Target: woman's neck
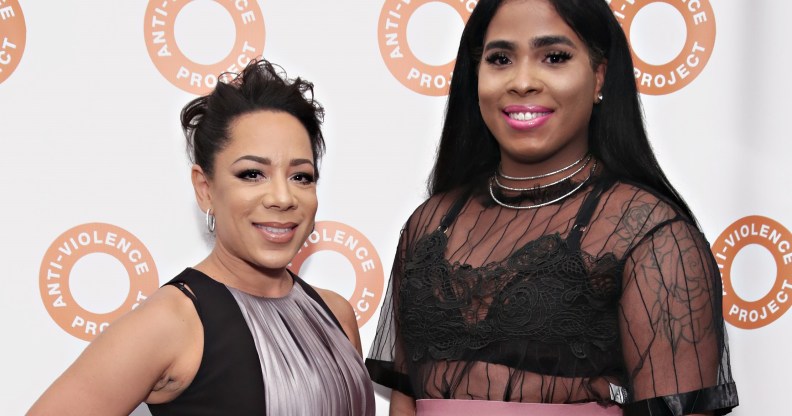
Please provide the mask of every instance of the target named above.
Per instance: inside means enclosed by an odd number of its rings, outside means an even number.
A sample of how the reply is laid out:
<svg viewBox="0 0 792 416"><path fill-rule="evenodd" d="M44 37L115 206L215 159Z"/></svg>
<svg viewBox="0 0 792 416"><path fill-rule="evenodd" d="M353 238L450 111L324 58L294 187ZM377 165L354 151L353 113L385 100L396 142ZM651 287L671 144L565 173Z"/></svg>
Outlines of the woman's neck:
<svg viewBox="0 0 792 416"><path fill-rule="evenodd" d="M494 177L501 183L508 187L529 188L550 186L565 180L572 180L587 176L592 165L593 158L586 152L579 152L572 156L561 158L554 158L541 161L523 163L503 158Z"/></svg>
<svg viewBox="0 0 792 416"><path fill-rule="evenodd" d="M273 269L259 267L230 254L218 244L206 258L193 268L198 270L215 280L226 285L255 296L275 298L284 296L289 293L294 283L291 276L285 267Z"/></svg>

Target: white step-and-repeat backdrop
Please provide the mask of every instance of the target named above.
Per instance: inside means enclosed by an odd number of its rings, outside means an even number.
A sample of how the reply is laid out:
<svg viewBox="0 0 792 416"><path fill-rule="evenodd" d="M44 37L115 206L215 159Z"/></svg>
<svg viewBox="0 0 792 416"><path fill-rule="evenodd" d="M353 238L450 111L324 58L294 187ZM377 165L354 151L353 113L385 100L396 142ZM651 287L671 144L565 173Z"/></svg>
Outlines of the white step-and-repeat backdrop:
<svg viewBox="0 0 792 416"><path fill-rule="evenodd" d="M462 26L477 0L204 0L64 1L0 0L0 262L5 270L0 288L0 414L20 415L110 321L129 310L181 270L200 261L211 247L194 199L178 116L183 104L215 85L218 72L238 69L259 54L283 66L291 76L302 76L316 83L317 98L328 108L325 130L329 151L323 165L317 228L293 266L312 283L346 295L357 312L365 351L371 342L401 224L424 196L424 186L440 131L446 90ZM735 415L781 414L790 387L792 334L792 219L790 110L792 54L792 2L785 0L612 0L610 4L632 42L650 136L662 165L692 207L711 242L724 279L724 307L732 348L732 361L742 403ZM387 400L379 399L379 414L386 414ZM143 407L135 415L149 415Z"/></svg>

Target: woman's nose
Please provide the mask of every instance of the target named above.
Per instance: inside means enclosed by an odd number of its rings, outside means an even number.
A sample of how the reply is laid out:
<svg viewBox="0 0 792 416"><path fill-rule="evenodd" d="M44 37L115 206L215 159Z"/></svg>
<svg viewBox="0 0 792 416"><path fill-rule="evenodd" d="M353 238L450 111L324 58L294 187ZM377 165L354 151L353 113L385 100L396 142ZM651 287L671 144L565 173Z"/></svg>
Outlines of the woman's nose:
<svg viewBox="0 0 792 416"><path fill-rule="evenodd" d="M287 178L273 178L269 183L262 199L262 203L265 207L273 209L286 210L290 209L296 206L297 201L293 193Z"/></svg>
<svg viewBox="0 0 792 416"><path fill-rule="evenodd" d="M513 67L512 76L509 83L509 89L510 91L520 95L526 95L540 91L542 86L541 80L538 77L534 68L527 64L518 64Z"/></svg>

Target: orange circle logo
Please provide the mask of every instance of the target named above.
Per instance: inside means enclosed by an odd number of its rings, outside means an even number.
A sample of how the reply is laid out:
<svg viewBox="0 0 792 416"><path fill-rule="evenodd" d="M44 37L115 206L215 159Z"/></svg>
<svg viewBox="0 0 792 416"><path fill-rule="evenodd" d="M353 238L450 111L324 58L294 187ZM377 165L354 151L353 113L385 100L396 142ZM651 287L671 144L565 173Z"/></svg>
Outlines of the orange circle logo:
<svg viewBox="0 0 792 416"><path fill-rule="evenodd" d="M110 224L98 223L88 223L73 228L60 235L47 250L40 267L39 284L42 299L49 314L59 326L72 335L83 340L90 341L113 321L134 308L156 290L159 285L157 269L150 254L144 245L134 236L125 230ZM94 253L104 253L112 256L123 264L130 282L130 289L123 304L109 313L99 314L91 312L77 304L70 289L70 274L76 262L85 256Z"/></svg>
<svg viewBox="0 0 792 416"><path fill-rule="evenodd" d="M365 325L375 312L382 298L384 283L384 274L379 256L371 242L361 233L355 229L342 223L330 221L321 221L316 223L315 229L309 236L301 249L297 254L290 265L298 274L306 259L314 253L325 250L329 250L342 254L353 266L355 273L355 288L352 297L348 299L354 310L359 327Z"/></svg>
<svg viewBox="0 0 792 416"><path fill-rule="evenodd" d="M792 247L792 233L779 223L769 218L758 216L748 216L733 223L718 237L712 249L723 279L723 307L725 320L734 326L746 329L755 329L768 325L787 312L792 304ZM751 302L740 298L733 288L731 270L733 261L739 251L750 244L756 244L768 250L775 260L777 271L772 289L761 299ZM750 276L744 276L740 278L750 278Z"/></svg>
<svg viewBox="0 0 792 416"><path fill-rule="evenodd" d="M187 92L198 95L207 93L217 85L219 75L226 72L238 73L254 58L262 54L265 41L265 28L263 16L257 2L253 0L216 0L216 2L226 9L233 19L236 31L236 40L230 53L219 62L211 65L203 65L192 61L185 56L176 44L174 29L176 19L179 13L190 1L162 0L149 0L144 19L144 34L149 55L160 73L175 86Z"/></svg>
<svg viewBox="0 0 792 416"><path fill-rule="evenodd" d="M632 57L635 65L634 71L638 88L641 93L652 95L659 95L670 94L683 88L693 81L702 71L711 56L716 36L715 18L709 0L672 1L668 0L649 0L638 2L631 0L612 0L609 5L620 22L628 38L636 15L643 8L650 4L660 2L672 6L681 14L684 19L687 34L685 44L681 52L671 61L661 65L653 65L644 61L632 51Z"/></svg>
<svg viewBox="0 0 792 416"><path fill-rule="evenodd" d="M20 62L25 48L26 40L26 27L23 14L17 0L4 0L0 2L0 83L4 82L15 70Z"/></svg>
<svg viewBox="0 0 792 416"><path fill-rule="evenodd" d="M415 11L421 6L428 3L437 2L449 5L455 9L462 18L466 22L479 0L386 0L381 11L378 26L378 41L381 54L391 74L405 86L418 93L430 96L442 96L448 94L448 88L455 63L455 60L439 66L424 63L415 56L407 42L407 27L410 19Z"/></svg>

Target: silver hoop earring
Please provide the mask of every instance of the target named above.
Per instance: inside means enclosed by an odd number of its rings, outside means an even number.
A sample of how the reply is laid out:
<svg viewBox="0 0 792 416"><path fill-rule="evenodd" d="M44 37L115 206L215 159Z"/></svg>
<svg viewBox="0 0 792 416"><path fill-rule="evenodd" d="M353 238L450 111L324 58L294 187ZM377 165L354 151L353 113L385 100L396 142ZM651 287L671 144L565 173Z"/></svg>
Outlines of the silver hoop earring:
<svg viewBox="0 0 792 416"><path fill-rule="evenodd" d="M208 208L206 212L206 226L209 232L212 233L215 231L215 216L211 214L211 208Z"/></svg>
<svg viewBox="0 0 792 416"><path fill-rule="evenodd" d="M600 91L597 96L597 101L596 99L595 104L599 104L603 101L604 97L602 93Z"/></svg>

